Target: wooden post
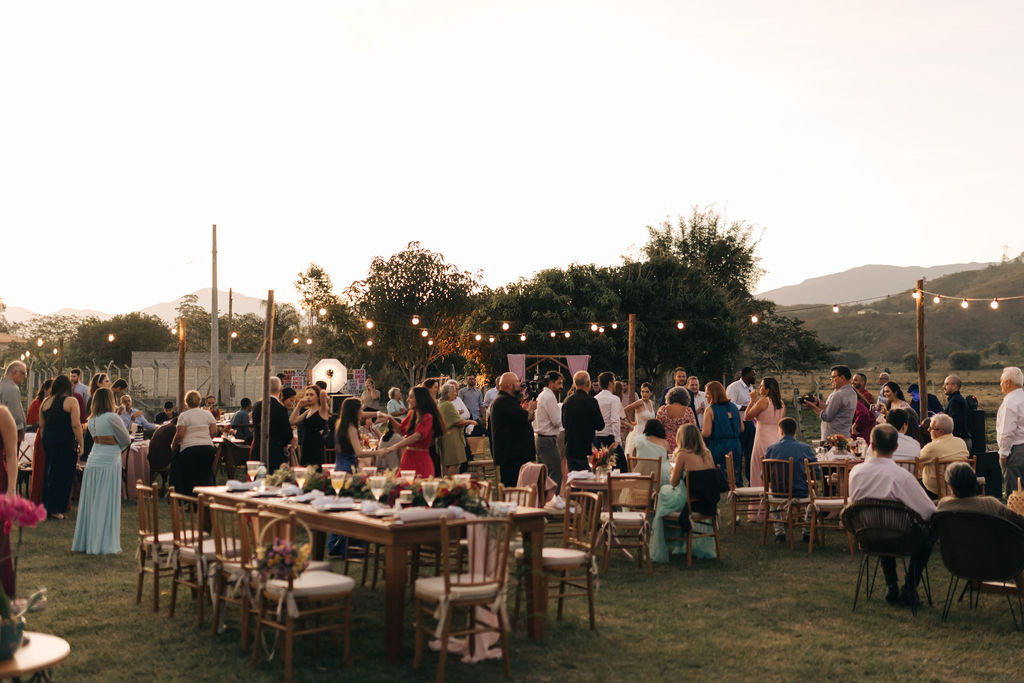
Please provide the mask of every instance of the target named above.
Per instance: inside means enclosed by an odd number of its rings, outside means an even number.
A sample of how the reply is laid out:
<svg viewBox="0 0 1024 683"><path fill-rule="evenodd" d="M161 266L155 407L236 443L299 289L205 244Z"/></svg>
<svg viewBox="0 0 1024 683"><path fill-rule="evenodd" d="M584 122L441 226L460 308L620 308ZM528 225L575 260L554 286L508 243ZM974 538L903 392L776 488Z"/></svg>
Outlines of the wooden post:
<svg viewBox="0 0 1024 683"><path fill-rule="evenodd" d="M64 340L62 336L59 340L58 349L58 374L63 374L64 366Z"/></svg>
<svg viewBox="0 0 1024 683"><path fill-rule="evenodd" d="M217 245L216 224L212 225L212 279L211 302L211 344L210 348L211 358L211 383L210 394L215 396L218 406L221 402L219 364L219 324L217 270Z"/></svg>
<svg viewBox="0 0 1024 683"><path fill-rule="evenodd" d="M627 402L632 404L636 390L635 365L635 352L636 330L635 328L636 316L635 312L628 315L628 350L627 365L628 379Z"/></svg>
<svg viewBox="0 0 1024 683"><path fill-rule="evenodd" d="M926 360L926 350L924 324L924 300L923 279L919 279L916 284L917 293L916 308L917 350L919 397L919 421L927 416L928 396Z"/></svg>
<svg viewBox="0 0 1024 683"><path fill-rule="evenodd" d="M228 382L229 390L228 401L229 405L234 405L235 396L233 378L232 350L233 318L233 289L229 287L228 322L229 329L226 342L226 352L229 375Z"/></svg>
<svg viewBox="0 0 1024 683"><path fill-rule="evenodd" d="M269 444L270 404L271 398L269 388L270 384L271 358L274 324L274 290L268 290L265 327L263 347L263 374L260 434L260 449L259 458L262 464L269 470Z"/></svg>
<svg viewBox="0 0 1024 683"><path fill-rule="evenodd" d="M179 318L178 323L178 382L177 401L179 413L185 411L184 397L186 354L186 337L185 322L184 318Z"/></svg>

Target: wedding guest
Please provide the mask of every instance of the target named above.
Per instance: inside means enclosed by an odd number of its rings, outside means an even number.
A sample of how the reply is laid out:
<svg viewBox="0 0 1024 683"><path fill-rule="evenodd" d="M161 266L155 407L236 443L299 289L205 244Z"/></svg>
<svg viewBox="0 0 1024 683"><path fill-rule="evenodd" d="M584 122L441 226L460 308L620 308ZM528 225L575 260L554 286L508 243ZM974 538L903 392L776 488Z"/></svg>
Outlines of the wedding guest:
<svg viewBox="0 0 1024 683"><path fill-rule="evenodd" d="M132 397L126 394L121 397L118 413L127 430L131 430L131 425L134 424L150 432L155 431L157 425L152 423L145 419L143 411L134 408Z"/></svg>
<svg viewBox="0 0 1024 683"><path fill-rule="evenodd" d="M690 486L700 503L692 504L696 513L712 515L716 514L719 494L713 487L713 478L708 476L715 468L715 463L695 424L690 423L680 426L674 440L677 444L674 454L675 460L668 483L661 486L657 501L651 537L651 562L668 563L672 552L683 552L686 544L679 542L669 546L664 539L664 517L681 512L679 523L685 533L689 533L691 529L690 518L686 512L687 490L684 478L691 478ZM714 537L694 538L692 554L699 558L713 558L717 556ZM710 530L712 525L702 522L696 531L702 533Z"/></svg>
<svg viewBox="0 0 1024 683"><path fill-rule="evenodd" d="M401 425L393 417L388 417L398 431L405 436L402 440L383 449L385 454L395 451L405 446L405 451L401 456L400 469L415 470L420 477L431 477L435 475L435 464L430 451L430 447L434 439L441 437L445 431L445 425L437 406L427 388L420 386L411 388L408 398L409 413Z"/></svg>
<svg viewBox="0 0 1024 683"><path fill-rule="evenodd" d="M82 397L83 403L88 401L90 394L89 388L81 382L81 369L76 367L71 369L69 375L71 380L74 393Z"/></svg>
<svg viewBox="0 0 1024 683"><path fill-rule="evenodd" d="M93 437L93 449L83 474L75 532L71 550L88 554L112 554L121 552L120 534L122 470L121 452L130 446L130 437L121 417L114 412L113 395L110 389L99 389L93 397L88 425Z"/></svg>
<svg viewBox="0 0 1024 683"><path fill-rule="evenodd" d="M20 386L27 376L27 366L19 361L12 361L7 367L3 377L0 381L0 404L7 407L15 421L18 432L18 444L22 441L24 437L26 420L25 409L21 399Z"/></svg>
<svg viewBox="0 0 1024 683"><path fill-rule="evenodd" d="M251 399L247 397L242 397L240 404L240 408L233 416L230 423L230 427L234 430L235 435L237 438L247 442L251 440L253 436L252 427L252 419L251 415L252 405Z"/></svg>
<svg viewBox="0 0 1024 683"><path fill-rule="evenodd" d="M483 407L483 394L477 386L477 379L475 375L469 375L466 379L466 386L459 390L459 397L469 410L471 419L477 422L470 434L474 436L482 434L482 422L481 418Z"/></svg>
<svg viewBox="0 0 1024 683"><path fill-rule="evenodd" d="M685 368L681 367L676 367L673 371L673 385L666 388L663 392L659 405L666 405L669 392L674 388L685 388L687 385L687 372ZM669 440L671 443L674 439L674 432L669 434Z"/></svg>
<svg viewBox="0 0 1024 683"><path fill-rule="evenodd" d="M565 398L561 408L561 421L565 434L565 457L568 471L590 470L589 459L592 449L596 431L605 427L599 404L590 394L592 383L588 371L577 371L573 376L573 392Z"/></svg>
<svg viewBox="0 0 1024 683"><path fill-rule="evenodd" d="M164 402L162 411L157 414L154 419L155 424L159 425L174 419L177 418L178 414L174 409L174 403L168 400Z"/></svg>
<svg viewBox="0 0 1024 683"><path fill-rule="evenodd" d="M921 449L918 461L919 475L930 497L934 499L938 499L937 465L961 461L966 462L970 457L966 444L952 433L954 427L952 419L949 415L941 413L932 417L929 426L931 441Z"/></svg>
<svg viewBox="0 0 1024 683"><path fill-rule="evenodd" d="M460 414L454 402L458 398L457 391L457 384L449 382L443 385L440 390L440 398L439 411L445 425L445 431L437 442L442 469L445 474L450 476L458 473L460 465L466 461L466 450L465 427L469 425L476 425L476 420L467 419Z"/></svg>
<svg viewBox="0 0 1024 683"><path fill-rule="evenodd" d="M340 410L340 414L334 436L336 457L334 465L335 471L354 472L358 471L358 457L376 455L379 451L368 450L363 447L359 425L362 412L362 404L360 399L351 396L343 402Z"/></svg>
<svg viewBox="0 0 1024 683"><path fill-rule="evenodd" d="M705 412L701 435L705 440L716 465L725 473L726 462L725 454L732 453L736 485L739 486L742 479L742 472L740 436L743 430L743 425L738 407L728 397L724 387L720 382L711 381L704 387L709 405Z"/></svg>
<svg viewBox="0 0 1024 683"><path fill-rule="evenodd" d="M215 396L211 394L206 397L205 400L204 409L211 413L215 419L220 419L222 412L217 405L217 400Z"/></svg>
<svg viewBox="0 0 1024 683"><path fill-rule="evenodd" d="M665 398L666 403L657 410L656 417L662 424L665 430L670 448L673 452L676 448L675 435L683 424L696 424L696 419L689 405L689 393L684 386L677 386L670 389Z"/></svg>
<svg viewBox="0 0 1024 683"><path fill-rule="evenodd" d="M292 430L289 418L289 411L282 400L283 394L283 388L280 379L272 376L269 381L269 389L271 397L269 409L268 443L269 459L269 467L271 472L276 472L281 465L288 462L286 451L292 440ZM253 439L251 447L251 459L260 460L261 442L262 401L258 401L254 406L252 415L253 421Z"/></svg>
<svg viewBox="0 0 1024 683"><path fill-rule="evenodd" d="M328 420L330 419L330 410L327 393L322 391L315 385L310 385L304 389L302 398L298 400L290 416L290 424L298 427L301 461L302 466L319 465L324 464L325 448L325 438L329 432Z"/></svg>
<svg viewBox="0 0 1024 683"><path fill-rule="evenodd" d="M6 406L0 405L0 472L0 492L9 495L16 495L18 439L17 425L10 411ZM15 575L13 565L9 533L0 526L0 583L6 595L12 598L16 595Z"/></svg>
<svg viewBox="0 0 1024 683"><path fill-rule="evenodd" d="M695 415L699 429L703 427L703 414L707 406L707 402L705 392L700 389L699 377L695 375L690 375L687 379L687 389L690 395L691 401L690 405Z"/></svg>
<svg viewBox="0 0 1024 683"><path fill-rule="evenodd" d="M386 407L386 411L390 417L400 420L404 419L407 412L407 408L405 404L401 399L401 390L397 387L393 387L388 391L389 400Z"/></svg>
<svg viewBox="0 0 1024 683"><path fill-rule="evenodd" d="M1003 369L1000 378L1000 388L1004 396L996 416L996 438L1000 464L1003 471L1006 493L1008 497L1018 486L1018 479L1024 477L1024 374L1019 367L1011 366Z"/></svg>
<svg viewBox="0 0 1024 683"><path fill-rule="evenodd" d="M380 410L380 391L375 388L375 383L371 378L367 378L360 398L364 411L371 411L375 412Z"/></svg>
<svg viewBox="0 0 1024 683"><path fill-rule="evenodd" d="M753 421L744 414L754 392L754 383L756 379L756 371L750 367L743 367L739 378L726 387L726 393L729 398L739 409L744 424L740 436L743 466L743 472L747 480L750 481L751 475L751 458L753 451L756 427Z"/></svg>
<svg viewBox="0 0 1024 683"><path fill-rule="evenodd" d="M653 403L653 386L645 381L641 386L639 399L625 406L625 413L633 415L634 428L627 436L625 442L625 453L627 457L635 455L635 444L637 437L643 434L648 421L657 419ZM674 450L670 446L668 450Z"/></svg>
<svg viewBox="0 0 1024 683"><path fill-rule="evenodd" d="M176 492L191 496L195 486L215 485L212 468L215 452L212 438L218 434L216 420L211 412L201 407L202 397L198 391L192 390L185 395L186 410L178 417L172 448L178 447L178 452L173 461L171 479Z"/></svg>
<svg viewBox="0 0 1024 683"><path fill-rule="evenodd" d="M756 420L756 431L750 466L749 479L750 487L762 487L762 461L768 448L773 444L780 440L779 423L786 415L786 407L781 397L781 389L777 380L771 376L763 378L757 392L751 392L750 403L745 413L747 420ZM748 521L761 522L763 517L759 514L753 514Z"/></svg>
<svg viewBox="0 0 1024 683"><path fill-rule="evenodd" d="M120 405L121 396L127 392L128 388L128 384L126 380L122 378L117 379L111 386L115 400L115 405Z"/></svg>
<svg viewBox="0 0 1024 683"><path fill-rule="evenodd" d="M40 409L42 402L49 395L53 379L46 379L29 408L27 418L27 429L37 432L36 437L33 441L33 448L32 467L29 486L29 499L33 502L38 504L43 502L43 486L45 475L45 452L42 446L42 440L39 431L41 422L40 417Z"/></svg>
<svg viewBox="0 0 1024 683"><path fill-rule="evenodd" d="M41 430L44 449L46 453L46 475L44 481L44 504L50 517L62 520L67 512L76 469L77 455L83 448L83 436L78 400L73 397L70 379L64 375L58 375L51 386L51 394L41 404Z"/></svg>

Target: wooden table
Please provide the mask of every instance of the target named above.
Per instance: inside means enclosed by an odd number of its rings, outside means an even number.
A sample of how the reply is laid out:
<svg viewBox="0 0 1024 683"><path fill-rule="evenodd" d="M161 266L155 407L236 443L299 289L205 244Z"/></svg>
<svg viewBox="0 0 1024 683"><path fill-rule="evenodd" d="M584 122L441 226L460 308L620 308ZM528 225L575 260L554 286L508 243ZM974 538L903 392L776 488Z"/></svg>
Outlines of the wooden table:
<svg viewBox="0 0 1024 683"><path fill-rule="evenodd" d="M29 680L50 681L50 676L46 670L67 658L70 652L70 645L64 640L56 636L35 632L25 631L24 636L26 641L15 653L12 659L0 662L0 679L16 679L28 674L33 674Z"/></svg>
<svg viewBox="0 0 1024 683"><path fill-rule="evenodd" d="M378 544L383 547L385 556L385 643L387 658L398 661L401 653L409 549L417 545L440 542L440 520L408 523L367 517L358 512L318 512L309 504L296 503L290 499L253 497L243 492L227 492L225 486L195 487L195 495L205 495L219 503L254 507L262 506L280 513L293 512L314 531L313 552L315 559L323 559L326 533L334 533ZM530 640L543 640L547 613L545 574L541 561L546 512L538 508L520 508L513 515L514 528L523 534L525 557L530 569L526 583L527 603L530 607L527 623Z"/></svg>

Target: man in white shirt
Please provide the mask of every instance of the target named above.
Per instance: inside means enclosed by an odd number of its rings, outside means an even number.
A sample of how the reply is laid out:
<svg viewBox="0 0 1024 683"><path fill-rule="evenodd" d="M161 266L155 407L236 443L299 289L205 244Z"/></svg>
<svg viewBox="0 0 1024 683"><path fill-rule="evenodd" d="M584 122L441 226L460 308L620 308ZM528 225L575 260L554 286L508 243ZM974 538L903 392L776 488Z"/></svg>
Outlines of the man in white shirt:
<svg viewBox="0 0 1024 683"><path fill-rule="evenodd" d="M564 378L558 371L551 371L546 374L547 384L538 397L533 424L537 455L548 471L548 475L561 489L562 477L562 456L557 445L557 437L562 428L561 409L558 400L558 396L563 387Z"/></svg>
<svg viewBox="0 0 1024 683"><path fill-rule="evenodd" d="M921 445L917 440L907 434L908 425L911 418L909 412L903 409L892 409L887 416L886 422L894 427L898 432L898 445L896 450L893 455L893 459L898 461L905 460L914 460L919 457L921 450Z"/></svg>
<svg viewBox="0 0 1024 683"><path fill-rule="evenodd" d="M874 428L871 433L871 445L875 456L852 468L849 481L849 499L851 503L864 499L878 499L899 501L916 512L927 522L936 510L935 503L931 501L918 481L910 472L895 464L891 458L898 445L898 433L892 425L884 424ZM917 586L932 549L932 543L928 543L911 557L902 592L899 587L894 558L880 558L887 586L886 601L891 604L902 602L910 606L917 602Z"/></svg>
<svg viewBox="0 0 1024 683"><path fill-rule="evenodd" d="M488 421L486 433L490 435L490 428L489 421L490 413L489 409L494 400L497 398L499 391L496 383L496 385L487 391L484 395L482 403L483 417Z"/></svg>
<svg viewBox="0 0 1024 683"><path fill-rule="evenodd" d="M614 375L610 372L603 372L598 375L598 383L601 390L595 397L598 403L604 423L604 427L595 433L594 444L599 447L608 446L610 450L616 454L617 468L626 472L628 468L619 446L620 432L620 414L623 408L620 401L611 390L614 380Z"/></svg>
<svg viewBox="0 0 1024 683"><path fill-rule="evenodd" d="M997 412L996 427L998 453L1003 474L1007 496L1017 488L1017 478L1024 478L1024 389L1024 374L1020 368L1011 366L1004 369L1000 377L1000 385L1004 398Z"/></svg>
<svg viewBox="0 0 1024 683"><path fill-rule="evenodd" d="M694 412L699 429L703 427L703 416L704 412L707 407L706 393L700 390L700 384L699 379L696 375L692 375L687 378L687 388L691 397L691 407Z"/></svg>
<svg viewBox="0 0 1024 683"><path fill-rule="evenodd" d="M743 430L740 434L740 440L743 458L743 472L749 482L750 479L750 461L755 437L756 427L754 421L745 419L745 412L750 403L756 377L756 372L750 367L744 367L741 371L740 378L729 385L726 389L727 397L739 408L743 423Z"/></svg>

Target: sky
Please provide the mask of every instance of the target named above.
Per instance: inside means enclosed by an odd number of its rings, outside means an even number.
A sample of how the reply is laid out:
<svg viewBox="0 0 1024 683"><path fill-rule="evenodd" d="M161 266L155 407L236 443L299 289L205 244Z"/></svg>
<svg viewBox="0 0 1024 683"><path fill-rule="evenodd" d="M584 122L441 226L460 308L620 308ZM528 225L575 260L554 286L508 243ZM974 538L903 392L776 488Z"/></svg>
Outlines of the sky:
<svg viewBox="0 0 1024 683"><path fill-rule="evenodd" d="M210 286L210 225L218 224L219 286L262 298L272 288L278 300L295 300L294 279L313 260L326 268L338 289L364 276L374 256L389 256L414 239L495 286L574 262L612 265L646 241L648 227L707 204L758 227L762 291L868 263L923 266L966 261L995 261L1024 251L1020 217L1024 121L1024 6L1016 2L579 1L379 0L320 2L92 2L0 3L0 226L4 243L0 299L42 313L73 306L120 314Z"/></svg>

